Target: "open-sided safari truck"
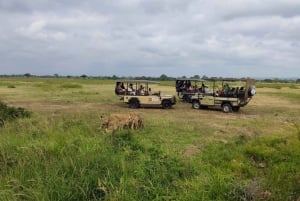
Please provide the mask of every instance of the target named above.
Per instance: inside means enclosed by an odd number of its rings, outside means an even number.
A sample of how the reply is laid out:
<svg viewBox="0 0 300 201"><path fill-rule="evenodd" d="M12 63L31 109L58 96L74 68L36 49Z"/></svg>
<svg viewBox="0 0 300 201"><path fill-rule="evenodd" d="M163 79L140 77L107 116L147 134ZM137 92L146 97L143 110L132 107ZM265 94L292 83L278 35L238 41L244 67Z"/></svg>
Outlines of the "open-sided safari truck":
<svg viewBox="0 0 300 201"><path fill-rule="evenodd" d="M191 97L192 107L195 109L205 108L210 107L221 108L223 112L228 113L228 112L237 111L242 107L246 106L250 101L256 92L255 83L255 79L210 79L202 83L202 87L198 89L197 93Z"/></svg>
<svg viewBox="0 0 300 201"><path fill-rule="evenodd" d="M145 80L117 80L116 83L115 90L115 94L119 96L123 102L129 104L130 109L131 108L138 108L141 106L145 107L150 106L157 106L161 107L165 109L168 109L172 107L172 105L176 104L176 100L175 96L171 95L166 95L159 91L157 92L152 92L150 85L160 84L158 82Z"/></svg>
<svg viewBox="0 0 300 201"><path fill-rule="evenodd" d="M180 79L176 79L176 81L175 85L177 94L179 99L183 101L183 102L187 102L191 103L192 101L192 97L199 93L203 84L205 81L206 80L198 79L194 79L182 78L178 78Z"/></svg>

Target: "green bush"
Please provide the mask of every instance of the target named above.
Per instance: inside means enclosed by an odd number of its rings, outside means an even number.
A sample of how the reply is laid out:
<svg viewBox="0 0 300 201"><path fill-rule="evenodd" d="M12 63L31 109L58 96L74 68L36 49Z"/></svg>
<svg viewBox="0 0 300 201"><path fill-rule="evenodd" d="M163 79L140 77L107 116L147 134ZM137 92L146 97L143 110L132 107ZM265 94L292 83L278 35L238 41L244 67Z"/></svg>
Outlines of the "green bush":
<svg viewBox="0 0 300 201"><path fill-rule="evenodd" d="M31 116L31 113L23 108L19 107L18 108L14 107L7 106L5 103L1 102L0 103L0 125L2 125L5 123L3 122L7 120L9 121L14 120L18 118L27 118Z"/></svg>

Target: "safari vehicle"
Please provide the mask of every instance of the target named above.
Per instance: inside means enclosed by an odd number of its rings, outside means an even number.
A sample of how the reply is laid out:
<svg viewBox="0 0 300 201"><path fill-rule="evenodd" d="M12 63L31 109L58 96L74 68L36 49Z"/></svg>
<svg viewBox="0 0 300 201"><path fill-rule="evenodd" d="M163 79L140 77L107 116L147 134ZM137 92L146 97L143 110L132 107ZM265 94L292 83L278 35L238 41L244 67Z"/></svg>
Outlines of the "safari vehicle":
<svg viewBox="0 0 300 201"><path fill-rule="evenodd" d="M138 108L142 106L144 107L151 106L159 106L163 108L164 109L169 109L173 106L172 105L176 104L176 100L175 96L171 95L166 95L159 91L155 93L152 92L150 87L148 86L151 84L159 84L158 82L145 80L117 80L116 83L115 90L115 94L119 96L123 102L128 104L130 108Z"/></svg>
<svg viewBox="0 0 300 201"><path fill-rule="evenodd" d="M201 90L193 96L191 97L192 105L194 109L206 108L210 107L221 108L223 112L227 113L234 111L239 111L240 107L243 107L247 105L255 94L256 92L255 85L255 80L251 79L212 79L210 80L206 80L203 84Z"/></svg>
<svg viewBox="0 0 300 201"><path fill-rule="evenodd" d="M183 101L183 102L187 102L191 103L192 101L192 97L199 93L200 88L197 87L202 86L205 81L206 80L198 79L194 79L182 78L178 78L180 79L176 79L176 91L179 99Z"/></svg>

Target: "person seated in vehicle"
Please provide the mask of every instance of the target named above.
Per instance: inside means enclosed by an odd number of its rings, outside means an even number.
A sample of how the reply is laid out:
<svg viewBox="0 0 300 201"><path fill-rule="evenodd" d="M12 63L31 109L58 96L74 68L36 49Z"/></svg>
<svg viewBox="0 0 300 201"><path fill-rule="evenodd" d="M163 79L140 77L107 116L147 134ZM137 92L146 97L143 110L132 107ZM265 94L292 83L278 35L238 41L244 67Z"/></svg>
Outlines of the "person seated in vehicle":
<svg viewBox="0 0 300 201"><path fill-rule="evenodd" d="M145 95L145 91L143 85L140 85L139 91L139 95Z"/></svg>
<svg viewBox="0 0 300 201"><path fill-rule="evenodd" d="M224 88L223 86L224 94L227 95L228 95L229 91L230 91L230 87L229 87L228 83L225 83Z"/></svg>
<svg viewBox="0 0 300 201"><path fill-rule="evenodd" d="M227 94L227 96L228 96L232 97L234 94L235 88L234 87L230 88L230 89Z"/></svg>
<svg viewBox="0 0 300 201"><path fill-rule="evenodd" d="M199 92L199 89L197 85L195 85L194 88L194 92L197 93Z"/></svg>
<svg viewBox="0 0 300 201"><path fill-rule="evenodd" d="M125 88L123 82L119 82L117 83L116 92L118 95L125 94Z"/></svg>
<svg viewBox="0 0 300 201"><path fill-rule="evenodd" d="M203 82L201 86L201 91L202 93L206 93L206 92L208 88Z"/></svg>
<svg viewBox="0 0 300 201"><path fill-rule="evenodd" d="M192 86L191 92L194 93L196 93L198 90L197 85L193 85L195 86Z"/></svg>
<svg viewBox="0 0 300 201"><path fill-rule="evenodd" d="M201 87L201 91L202 93L206 93L206 94L211 92L209 88L203 83Z"/></svg>
<svg viewBox="0 0 300 201"><path fill-rule="evenodd" d="M207 86L204 91L205 94L211 94L212 92Z"/></svg>
<svg viewBox="0 0 300 201"><path fill-rule="evenodd" d="M223 88L219 88L216 92L216 96L224 96L224 89Z"/></svg>
<svg viewBox="0 0 300 201"><path fill-rule="evenodd" d="M179 80L177 80L176 83L176 91L179 92L185 91L185 81Z"/></svg>
<svg viewBox="0 0 300 201"><path fill-rule="evenodd" d="M133 89L133 85L131 82L127 90L128 91L130 95L135 95L135 90Z"/></svg>
<svg viewBox="0 0 300 201"><path fill-rule="evenodd" d="M151 87L150 89L149 87L147 94L148 95L152 95Z"/></svg>

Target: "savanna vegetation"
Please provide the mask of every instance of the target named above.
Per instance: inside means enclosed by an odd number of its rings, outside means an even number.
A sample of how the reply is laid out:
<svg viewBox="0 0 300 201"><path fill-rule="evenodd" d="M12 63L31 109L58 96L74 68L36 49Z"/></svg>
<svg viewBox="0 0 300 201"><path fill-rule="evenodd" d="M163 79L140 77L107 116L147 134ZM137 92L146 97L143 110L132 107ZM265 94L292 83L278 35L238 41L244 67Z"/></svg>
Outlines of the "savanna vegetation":
<svg viewBox="0 0 300 201"><path fill-rule="evenodd" d="M38 78L34 77L18 78L0 78L0 117L3 123L0 129L0 201L18 200L63 200L120 200L124 201L139 200L217 200L248 201L252 200L289 201L300 201L300 84L292 83L267 83L261 82L257 84L257 94L249 104L236 113L226 114L218 110L194 110L188 103L179 103L169 110L142 108L133 110L124 105L114 93L114 80L59 78ZM143 118L144 127L138 130L118 130L106 133L102 127L103 117L113 113L136 113ZM173 81L166 81L153 87L153 91L160 90L170 94L175 94Z"/></svg>

